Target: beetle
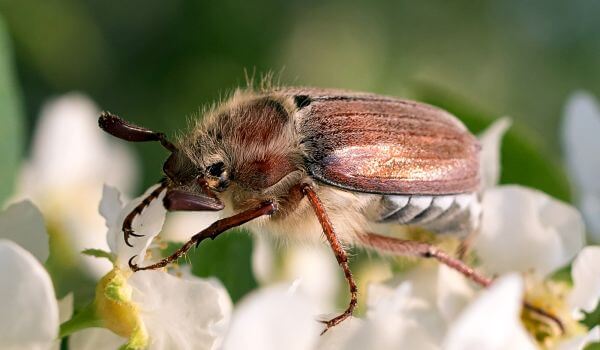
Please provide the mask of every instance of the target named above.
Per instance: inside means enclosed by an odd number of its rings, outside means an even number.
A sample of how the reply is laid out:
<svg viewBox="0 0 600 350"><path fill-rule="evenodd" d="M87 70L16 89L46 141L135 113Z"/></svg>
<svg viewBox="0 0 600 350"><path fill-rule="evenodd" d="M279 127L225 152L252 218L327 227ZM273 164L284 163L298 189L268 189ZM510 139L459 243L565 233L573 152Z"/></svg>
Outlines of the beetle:
<svg viewBox="0 0 600 350"><path fill-rule="evenodd" d="M344 312L325 322L325 331L352 315L357 303L357 288L351 272L345 247L355 245L386 253L437 259L485 288L492 281L458 259L427 243L401 239L377 233L378 224L419 226L433 232L465 234L477 229L480 213L479 195L480 181L479 156L480 146L477 140L458 119L447 112L424 103L367 93L315 88L274 88L265 90L238 90L227 100L209 111L173 144L165 135L127 122L106 111L99 118L99 127L114 136L132 142L158 141L171 153L163 167L165 176L158 187L125 218L123 225L124 239L127 244L138 235L131 228L133 220L161 191L166 191L163 203L169 211L221 211L222 218L194 236L173 254L152 265L140 267L131 258L129 264L133 271L161 268L175 261L191 248L207 238L212 239L231 228L243 225L253 232L294 239L320 239L324 235L342 269L350 291L350 300Z"/></svg>

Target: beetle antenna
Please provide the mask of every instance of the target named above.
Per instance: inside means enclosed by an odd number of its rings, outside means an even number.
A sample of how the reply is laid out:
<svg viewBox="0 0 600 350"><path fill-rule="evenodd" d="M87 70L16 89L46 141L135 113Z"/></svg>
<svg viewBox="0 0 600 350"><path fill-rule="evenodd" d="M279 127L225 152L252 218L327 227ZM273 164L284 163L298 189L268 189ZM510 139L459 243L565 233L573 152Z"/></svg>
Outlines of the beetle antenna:
<svg viewBox="0 0 600 350"><path fill-rule="evenodd" d="M167 139L165 134L160 132L155 132L147 128L141 127L126 121L116 115L106 111L101 113L98 122L101 129L115 137L132 142L160 141L161 145L171 152L177 151L177 147Z"/></svg>

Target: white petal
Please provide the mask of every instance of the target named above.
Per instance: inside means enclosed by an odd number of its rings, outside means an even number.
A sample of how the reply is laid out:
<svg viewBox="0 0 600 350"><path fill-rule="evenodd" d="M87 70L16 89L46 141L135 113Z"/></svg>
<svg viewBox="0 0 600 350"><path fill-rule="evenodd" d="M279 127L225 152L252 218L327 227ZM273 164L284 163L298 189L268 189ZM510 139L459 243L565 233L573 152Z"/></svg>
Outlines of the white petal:
<svg viewBox="0 0 600 350"><path fill-rule="evenodd" d="M534 343L527 336L519 318L522 302L523 282L519 275L510 275L499 278L489 289L483 291L479 297L457 318L448 332L442 347L447 350L457 349L464 350L525 349L537 349Z"/></svg>
<svg viewBox="0 0 600 350"><path fill-rule="evenodd" d="M586 347L586 345L600 341L600 326L596 326L590 330L587 334L576 336L568 340L562 342L555 347L554 350L584 350Z"/></svg>
<svg viewBox="0 0 600 350"><path fill-rule="evenodd" d="M565 111L563 130L563 140L566 153L567 162L572 175L575 179L578 186L582 193L590 192L600 194L600 183L597 178L600 176L600 158L597 153L600 148L600 139L598 136L600 133L600 108L597 101L589 94L584 92L577 92L569 98Z"/></svg>
<svg viewBox="0 0 600 350"><path fill-rule="evenodd" d="M127 339L119 336L107 329L103 328L89 328L72 334L69 338L69 349L76 350L113 350L118 349L127 342Z"/></svg>
<svg viewBox="0 0 600 350"><path fill-rule="evenodd" d="M596 152L600 147L600 108L596 99L586 92L577 92L570 97L566 107L563 126L563 142L568 168L577 188L580 206L589 227L590 240L595 243L600 243L600 183L598 179L600 175L600 158Z"/></svg>
<svg viewBox="0 0 600 350"><path fill-rule="evenodd" d="M311 298L312 302L324 313L332 312L336 298L339 294L341 285L339 266L329 247L316 242L305 242L283 247L270 237L263 235L253 235L254 241L252 260L252 264L254 275L261 284L268 284L276 281L289 283L300 280L299 287L303 294Z"/></svg>
<svg viewBox="0 0 600 350"><path fill-rule="evenodd" d="M32 143L31 157L24 166L18 181L16 198L28 198L36 203L48 221L52 224L53 234L61 235L60 240L66 242L65 248L72 248L65 253L77 258L72 264L87 271L94 277L99 277L107 272L111 265L107 261L79 254L81 250L91 248L107 250L105 229L101 218L98 214L97 205L101 197L101 187L103 183L108 183L124 191L131 189L136 179L136 160L123 142L104 133L97 125L98 109L91 100L80 94L69 94L45 104Z"/></svg>
<svg viewBox="0 0 600 350"><path fill-rule="evenodd" d="M383 350L408 349L431 350L440 348L436 344L434 340L430 338L423 326L416 321L399 317L389 317L387 318L380 318L370 319L361 326L352 336L349 340L341 349L355 350L372 349Z"/></svg>
<svg viewBox="0 0 600 350"><path fill-rule="evenodd" d="M373 284L369 286L368 295L368 307L367 318L363 322L345 327L348 334L336 334L334 338L334 344L324 343L332 349L432 349L436 349L435 340L430 334L437 332L430 329L432 325L430 316L435 317L435 313L428 302L416 295L410 282L405 282L394 288L380 284ZM342 331L333 329L338 333ZM355 324L358 320L352 320Z"/></svg>
<svg viewBox="0 0 600 350"><path fill-rule="evenodd" d="M332 328L319 338L318 344L316 348L319 350L347 350L352 338L356 337L356 333L360 331L364 326L365 321L358 318L352 317Z"/></svg>
<svg viewBox="0 0 600 350"><path fill-rule="evenodd" d="M301 281L299 288L304 295L308 296L321 312L329 312L334 306L337 294L340 289L340 268L330 248L321 244L298 244L290 248L289 252L286 254L284 270L285 280L290 281L297 280Z"/></svg>
<svg viewBox="0 0 600 350"><path fill-rule="evenodd" d="M483 212L481 231L475 242L475 247L484 269L490 273L502 273L510 271L535 272L543 276L568 263L584 245L584 226L581 216L577 210L568 204L558 201L539 191L519 186L502 186L485 191L482 204Z"/></svg>
<svg viewBox="0 0 600 350"><path fill-rule="evenodd" d="M589 243L600 244L600 194L584 193L581 197L579 201L579 207L586 221L588 230L588 237Z"/></svg>
<svg viewBox="0 0 600 350"><path fill-rule="evenodd" d="M135 158L127 151L122 151L123 145L115 146L119 148L117 152L112 145L118 141L113 141L99 129L97 122L99 111L93 102L84 95L73 93L51 101L43 107L33 140L31 158L23 176L25 181L22 190L37 197L50 188L66 190L84 184L100 184L108 179L118 180L108 182L117 186L122 190L130 189L135 176L130 168L135 168Z"/></svg>
<svg viewBox="0 0 600 350"><path fill-rule="evenodd" d="M74 302L74 296L72 292L71 292L61 299L57 300L57 302L59 313L59 322L61 323L65 322L71 318L73 314Z"/></svg>
<svg viewBox="0 0 600 350"><path fill-rule="evenodd" d="M121 209L118 220L108 230L107 239L110 249L117 257L117 263L122 268L128 268L128 262L131 257L137 256L133 261L139 265L143 264L146 250L155 236L159 234L164 223L166 215L166 210L163 205L164 191L154 200L133 220L132 227L133 231L137 234L144 235L141 237L130 237L129 241L133 247L126 246L122 229L122 223L132 210L160 185L154 185L147 190L142 196L136 198ZM114 193L110 191L104 194L114 198ZM116 201L112 201L114 206L116 206ZM103 208L104 212L110 209ZM102 201L107 203L111 201L106 201Z"/></svg>
<svg viewBox="0 0 600 350"><path fill-rule="evenodd" d="M161 237L167 241L178 242L186 242L195 234L201 231L216 221L221 218L219 212L214 212L206 211L204 212L172 212L168 213L166 221L161 233Z"/></svg>
<svg viewBox="0 0 600 350"><path fill-rule="evenodd" d="M399 329L403 327L413 328L413 324L418 324L423 330L423 340L427 339L427 342L438 342L444 334L446 328L445 321L437 310L434 299L435 281L436 277L435 273L430 273L426 278L414 278L408 277L406 281L394 288L389 287L381 284L374 284L370 285L367 293L368 298L367 305L368 309L367 314L367 318L377 323L383 323L396 324ZM389 338L389 335L382 334L382 338ZM404 340L397 338L396 342Z"/></svg>
<svg viewBox="0 0 600 350"><path fill-rule="evenodd" d="M44 219L41 213L35 205L29 201L22 201L11 205L5 210L0 213L0 238L9 239L16 243L33 254L40 262L44 263L47 259L49 254L48 235L45 226Z"/></svg>
<svg viewBox="0 0 600 350"><path fill-rule="evenodd" d="M67 321L72 318L73 312L73 307L74 297L73 293L70 293L61 299L57 300L58 307L59 313L59 323L61 324ZM55 339L51 348L53 350L60 350L61 343L61 339Z"/></svg>
<svg viewBox="0 0 600 350"><path fill-rule="evenodd" d="M272 282L275 277L275 264L274 243L267 235L255 234L253 236L252 267L253 273L257 281L261 284L266 284Z"/></svg>
<svg viewBox="0 0 600 350"><path fill-rule="evenodd" d="M297 349L301 350L313 348L317 343L322 326L318 323L314 315L315 309L308 298L298 293L291 293L288 286L278 286L262 289L248 296L241 301L234 312L229 330L225 340L223 349L272 350L286 349L291 350Z"/></svg>
<svg viewBox="0 0 600 350"><path fill-rule="evenodd" d="M182 350L191 349L212 349L223 327L222 320L228 317L228 313L231 309L231 302L224 288L213 281L208 281L197 278L191 279L182 279L160 271L141 271L134 274L129 280L129 284L133 289L132 299L138 306L143 321L150 337L150 349L178 349Z"/></svg>
<svg viewBox="0 0 600 350"><path fill-rule="evenodd" d="M0 240L0 282L0 322L0 349L49 349L58 335L59 323L58 305L50 277L41 264L28 252L13 242L6 240Z"/></svg>
<svg viewBox="0 0 600 350"><path fill-rule="evenodd" d="M500 176L500 168L501 142L505 133L511 125L512 121L507 116L496 121L478 136L482 147L480 155L480 166L482 177L482 188L489 188L498 184Z"/></svg>
<svg viewBox="0 0 600 350"><path fill-rule="evenodd" d="M100 202L99 208L99 212L104 218L107 229L118 225L117 221L121 212L123 208L122 202L120 198L120 192L115 188L110 186L104 185L103 188L102 198Z"/></svg>
<svg viewBox="0 0 600 350"><path fill-rule="evenodd" d="M438 270L437 287L437 306L439 311L449 325L457 316L469 303L473 299L475 292L464 276L455 270L445 265L440 265Z"/></svg>
<svg viewBox="0 0 600 350"><path fill-rule="evenodd" d="M578 309L583 310L589 313L594 310L600 300L600 246L588 246L581 251L573 263L571 271L574 285L569 298L569 302L573 309ZM584 315L578 314L578 318Z"/></svg>

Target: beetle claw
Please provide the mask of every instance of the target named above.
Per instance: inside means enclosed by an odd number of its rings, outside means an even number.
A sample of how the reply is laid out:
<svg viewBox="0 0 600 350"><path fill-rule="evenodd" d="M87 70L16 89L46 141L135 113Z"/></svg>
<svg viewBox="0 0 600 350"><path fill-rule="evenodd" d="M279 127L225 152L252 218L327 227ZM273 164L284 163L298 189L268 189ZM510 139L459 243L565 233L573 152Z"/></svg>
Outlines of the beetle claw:
<svg viewBox="0 0 600 350"><path fill-rule="evenodd" d="M133 263L133 259L137 257L137 255L133 255L128 261L128 264L131 270L135 272L139 270L139 266L137 264Z"/></svg>

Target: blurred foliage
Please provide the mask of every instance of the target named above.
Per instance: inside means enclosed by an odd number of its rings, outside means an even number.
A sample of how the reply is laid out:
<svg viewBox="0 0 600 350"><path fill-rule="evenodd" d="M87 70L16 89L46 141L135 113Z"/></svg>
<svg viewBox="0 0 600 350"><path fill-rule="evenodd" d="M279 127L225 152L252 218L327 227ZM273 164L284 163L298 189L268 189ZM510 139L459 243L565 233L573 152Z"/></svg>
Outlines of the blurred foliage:
<svg viewBox="0 0 600 350"><path fill-rule="evenodd" d="M536 134L521 124L513 124L502 140L501 151L501 173L500 184L520 184L538 189L565 201L570 201L570 186L566 173L557 161L556 157L551 157L549 152ZM473 103L469 103L466 98L461 98L441 88L425 84L416 89L417 99L435 105L448 111L459 117L473 133L481 133L498 117Z"/></svg>
<svg viewBox="0 0 600 350"><path fill-rule="evenodd" d="M11 47L4 22L0 15L0 165L0 205L12 193L15 183L15 179L22 150L22 129L21 124L23 120L21 106L20 94L14 73L12 52Z"/></svg>

